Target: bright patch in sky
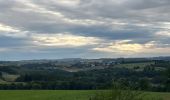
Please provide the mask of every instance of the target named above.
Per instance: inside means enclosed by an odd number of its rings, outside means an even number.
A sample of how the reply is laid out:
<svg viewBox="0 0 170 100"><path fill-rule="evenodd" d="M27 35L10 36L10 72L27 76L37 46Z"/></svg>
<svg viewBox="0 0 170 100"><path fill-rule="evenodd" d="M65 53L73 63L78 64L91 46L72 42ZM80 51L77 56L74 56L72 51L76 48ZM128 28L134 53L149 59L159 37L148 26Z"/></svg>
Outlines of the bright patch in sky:
<svg viewBox="0 0 170 100"><path fill-rule="evenodd" d="M19 32L19 30L12 28L12 27L1 24L0 25L0 32Z"/></svg>
<svg viewBox="0 0 170 100"><path fill-rule="evenodd" d="M92 45L96 44L99 40L99 39L93 37L89 37L79 36L68 34L63 34L59 33L61 34L45 35L39 35L33 36L34 42L38 45L50 46L59 47L57 46L62 47L60 46L69 47L74 47L79 46Z"/></svg>
<svg viewBox="0 0 170 100"><path fill-rule="evenodd" d="M63 4L70 5L75 5L79 3L81 1L77 0L59 0L58 2Z"/></svg>

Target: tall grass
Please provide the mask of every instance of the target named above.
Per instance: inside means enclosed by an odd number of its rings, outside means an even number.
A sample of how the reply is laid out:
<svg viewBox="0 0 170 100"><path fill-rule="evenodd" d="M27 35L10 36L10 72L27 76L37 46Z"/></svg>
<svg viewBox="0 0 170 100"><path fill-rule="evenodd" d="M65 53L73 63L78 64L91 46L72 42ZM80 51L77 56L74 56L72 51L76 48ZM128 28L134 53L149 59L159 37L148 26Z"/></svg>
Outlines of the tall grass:
<svg viewBox="0 0 170 100"><path fill-rule="evenodd" d="M90 100L164 100L158 97L151 97L145 93L144 92L131 90L131 89L126 87L125 89L125 87L121 87L118 85L114 85L113 88L112 88L109 90L101 91L97 92L94 96L89 99Z"/></svg>

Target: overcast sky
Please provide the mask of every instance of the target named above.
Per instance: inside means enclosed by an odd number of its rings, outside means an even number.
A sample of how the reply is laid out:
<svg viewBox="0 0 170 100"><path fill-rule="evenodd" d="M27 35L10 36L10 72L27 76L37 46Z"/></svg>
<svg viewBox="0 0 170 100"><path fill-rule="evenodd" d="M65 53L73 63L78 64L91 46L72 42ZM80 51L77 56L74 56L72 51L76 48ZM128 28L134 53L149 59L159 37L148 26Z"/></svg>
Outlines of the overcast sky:
<svg viewBox="0 0 170 100"><path fill-rule="evenodd" d="M170 56L170 0L0 0L0 60L11 60L34 59L47 59L70 58L104 58L127 57L139 57L162 56Z"/></svg>

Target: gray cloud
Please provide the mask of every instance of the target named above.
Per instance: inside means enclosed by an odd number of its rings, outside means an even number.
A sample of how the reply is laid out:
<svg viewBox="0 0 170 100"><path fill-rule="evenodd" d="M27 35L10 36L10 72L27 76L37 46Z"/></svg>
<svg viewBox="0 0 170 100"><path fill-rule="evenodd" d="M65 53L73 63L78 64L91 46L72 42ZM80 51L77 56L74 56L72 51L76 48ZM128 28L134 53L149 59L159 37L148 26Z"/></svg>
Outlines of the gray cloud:
<svg viewBox="0 0 170 100"><path fill-rule="evenodd" d="M20 57L16 59L23 59L21 58L28 53L22 51L33 48L33 51L42 51L46 48L46 53L33 53L32 55L37 55L38 58L44 58L48 53L47 57L58 58L67 57L68 54L71 57L87 57L82 54L89 55L90 58L96 57L102 57L110 55L114 57L123 56L127 56L122 53L104 52L92 51L96 48L102 47L106 47L115 41L132 40L128 43L131 45L135 44L144 45L154 40L157 44L153 47L161 49L169 50L170 39L170 35L167 33L170 33L170 0L121 0L117 1L113 0L64 0L60 1L52 0L0 0L0 55L4 56L6 55L2 53L7 51L10 55L16 52L16 48L22 48L18 51L17 51ZM71 34L72 38L74 37L73 41L75 41L75 37L99 39L95 45L89 46L89 45L71 48L71 49L64 48L62 49L56 46L52 47L53 52L47 47L35 44L36 40L35 40L34 36L47 35L46 39L42 39L47 42L54 43L54 41L46 41L51 39L51 35L62 34L66 34L64 33ZM151 55L149 50L143 52L144 56ZM168 53L155 52L154 54L166 55ZM133 53L133 55L141 55L138 53ZM11 59L15 59L16 54L15 56ZM60 54L58 57L54 56ZM9 49L6 51L4 50ZM72 52L68 51L71 50ZM32 57L35 58L35 56Z"/></svg>

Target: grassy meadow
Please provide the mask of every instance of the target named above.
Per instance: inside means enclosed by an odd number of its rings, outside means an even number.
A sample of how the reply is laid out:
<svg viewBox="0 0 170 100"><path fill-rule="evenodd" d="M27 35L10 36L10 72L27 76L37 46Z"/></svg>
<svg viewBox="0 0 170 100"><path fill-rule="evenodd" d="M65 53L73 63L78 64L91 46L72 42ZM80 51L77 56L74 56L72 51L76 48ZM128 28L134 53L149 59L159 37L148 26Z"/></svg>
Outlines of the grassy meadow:
<svg viewBox="0 0 170 100"><path fill-rule="evenodd" d="M51 90L53 91L47 90L40 90L42 91L38 90L4 90L0 91L0 100L89 100L88 98L92 96L96 91L80 90L55 90L57 91ZM155 96L153 97L159 96L163 98L165 99L163 100L170 100L170 93L147 93L148 96Z"/></svg>

